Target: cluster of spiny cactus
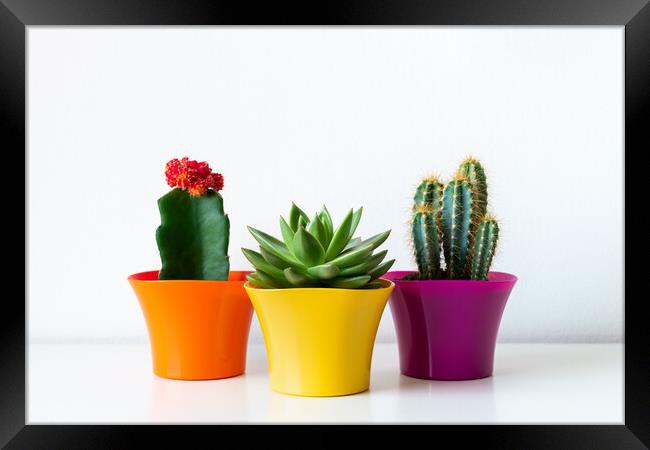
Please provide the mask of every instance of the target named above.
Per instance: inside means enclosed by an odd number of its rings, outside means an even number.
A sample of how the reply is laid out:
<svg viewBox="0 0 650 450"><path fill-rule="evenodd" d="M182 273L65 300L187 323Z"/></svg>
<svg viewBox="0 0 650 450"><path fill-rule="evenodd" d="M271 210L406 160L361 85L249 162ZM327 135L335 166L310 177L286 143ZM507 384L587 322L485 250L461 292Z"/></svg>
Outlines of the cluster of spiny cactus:
<svg viewBox="0 0 650 450"><path fill-rule="evenodd" d="M418 272L410 278L423 279L461 279L486 280L496 247L499 233L498 223L487 211L487 201L488 197L486 177L481 164L475 158L469 157L461 163L453 179L445 185L436 177L425 178L417 188L414 198L412 225L412 240Z"/></svg>
<svg viewBox="0 0 650 450"><path fill-rule="evenodd" d="M243 253L256 269L254 273L247 275L248 280L262 288L324 287L353 289L382 287L377 279L389 270L395 260L382 262L387 254L386 250L373 254L374 250L384 242L390 233L390 229L364 240L353 237L361 218L362 207L355 211L350 210L336 229L326 206L311 219L296 205L292 204L288 222L280 216L281 240L251 227L247 227L259 245L259 252L242 248Z"/></svg>

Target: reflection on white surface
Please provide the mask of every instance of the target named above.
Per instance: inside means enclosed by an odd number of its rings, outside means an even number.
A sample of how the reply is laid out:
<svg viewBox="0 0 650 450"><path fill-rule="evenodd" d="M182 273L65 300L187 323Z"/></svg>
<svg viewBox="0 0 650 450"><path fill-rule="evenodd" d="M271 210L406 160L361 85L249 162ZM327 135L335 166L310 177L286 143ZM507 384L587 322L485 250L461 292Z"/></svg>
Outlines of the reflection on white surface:
<svg viewBox="0 0 650 450"><path fill-rule="evenodd" d="M249 401L249 393L244 382L240 381L238 377L221 380L216 380L192 382L175 380L170 380L152 376L151 381L150 415L153 422L181 422L187 420L188 410L195 417L204 417L214 421L230 421L232 416L241 417L246 416L246 411L250 408Z"/></svg>
<svg viewBox="0 0 650 450"><path fill-rule="evenodd" d="M399 382L399 392L405 394L398 397L396 416L410 415L416 417L430 417L434 414L441 421L446 421L450 417L463 417L470 422L485 420L496 421L495 402L493 388L493 378L486 378L478 380L458 381L440 381L424 380L401 376Z"/></svg>
<svg viewBox="0 0 650 450"><path fill-rule="evenodd" d="M372 412L370 406L370 396L368 392L342 397L302 397L286 395L273 392L270 397L267 420L275 422L302 422L307 421L320 423L325 422L360 422L364 416L368 421L372 421Z"/></svg>
<svg viewBox="0 0 650 450"><path fill-rule="evenodd" d="M153 375L148 346L139 344L124 345L108 344L31 344L28 353L28 423L179 423L266 422L427 423L623 423L623 348L621 344L498 344L494 377L467 381L434 381L411 378L399 374L397 349L394 344L377 344L374 351L370 390L359 394L341 397L310 398L280 394L270 390L264 346L252 345L249 349L247 373L233 378L205 381L184 381L163 379Z"/></svg>

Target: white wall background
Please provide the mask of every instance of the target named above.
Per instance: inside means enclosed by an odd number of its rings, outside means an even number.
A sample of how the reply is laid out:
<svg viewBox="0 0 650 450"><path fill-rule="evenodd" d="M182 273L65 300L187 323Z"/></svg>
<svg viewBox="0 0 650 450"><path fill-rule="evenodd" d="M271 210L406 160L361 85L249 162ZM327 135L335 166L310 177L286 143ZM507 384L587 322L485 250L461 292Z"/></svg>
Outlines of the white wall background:
<svg viewBox="0 0 650 450"><path fill-rule="evenodd" d="M148 28L28 28L28 68L28 324L30 340L125 341L147 339L143 318L126 278L129 274L160 267L154 234L159 221L156 199L167 191L162 169L168 158L184 156L207 161L225 176L224 202L231 221L231 268L249 268L238 248L255 245L244 225L278 233L277 217L287 212L292 199L311 213L325 202L337 218L350 207L365 206L359 231L365 236L390 228L394 231L386 244L399 269L414 268L407 243L407 225L412 190L422 176L434 172L448 176L469 151L481 159L488 170L491 208L501 221L500 249L492 269L516 273L520 279L506 308L500 333L501 341L618 341L622 340L623 94L623 28L614 28ZM378 331L380 341L395 339L389 307ZM251 340L262 341L255 318Z"/></svg>

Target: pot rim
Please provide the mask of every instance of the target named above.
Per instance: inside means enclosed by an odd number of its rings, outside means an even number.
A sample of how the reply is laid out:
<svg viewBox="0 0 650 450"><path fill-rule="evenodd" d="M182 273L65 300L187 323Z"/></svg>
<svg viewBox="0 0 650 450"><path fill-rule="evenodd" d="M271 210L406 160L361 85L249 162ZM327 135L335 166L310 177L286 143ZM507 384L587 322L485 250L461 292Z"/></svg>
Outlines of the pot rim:
<svg viewBox="0 0 650 450"><path fill-rule="evenodd" d="M383 283L383 287L371 289L359 289L361 288L353 289L345 288L323 287L306 287L284 288L266 288L254 287L249 280L244 285L244 289L261 292L274 292L289 291L293 292L300 291L306 291L310 292L317 291L337 291L360 292L371 292L383 290L392 289L396 283L392 281L381 277L377 280Z"/></svg>
<svg viewBox="0 0 650 450"><path fill-rule="evenodd" d="M431 283L439 284L468 284L477 285L486 283L491 285L498 284L510 284L518 281L518 277L511 273L496 271L490 271L488 275L494 277L485 281L483 280L451 280L447 279L431 280L403 280L402 277L416 272L412 270L398 270L389 272L386 274L394 274L400 277L392 280L396 283L414 283L433 284Z"/></svg>
<svg viewBox="0 0 650 450"><path fill-rule="evenodd" d="M207 280L185 279L179 279L159 280L157 277L160 270L151 270L134 273L128 276L127 279L130 282L153 284L163 284L186 283L190 282L195 283L227 283L231 282L242 283L246 282L246 275L253 272L250 270L230 270L229 275L234 273L241 274L241 279L235 280Z"/></svg>

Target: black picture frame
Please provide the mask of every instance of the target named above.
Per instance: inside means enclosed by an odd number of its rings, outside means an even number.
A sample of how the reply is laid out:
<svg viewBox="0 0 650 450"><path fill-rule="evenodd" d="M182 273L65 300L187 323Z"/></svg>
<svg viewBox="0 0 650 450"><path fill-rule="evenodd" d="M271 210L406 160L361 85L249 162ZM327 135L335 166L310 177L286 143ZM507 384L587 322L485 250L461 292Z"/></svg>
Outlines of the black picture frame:
<svg viewBox="0 0 650 450"><path fill-rule="evenodd" d="M247 2L166 0L0 0L0 125L4 154L26 155L25 77L26 27L33 25L299 25L536 25L612 25L625 27L625 176L634 162L629 155L642 155L650 126L650 8L647 0L443 0L388 0L301 2ZM527 449L571 448L610 449L646 448L650 443L650 333L646 324L645 299L641 296L625 302L625 417L622 425L566 425L420 426L402 430L405 426L373 427L372 432L378 436L397 430L420 433L431 442L452 442L457 446L472 442L489 447ZM285 428L268 426L178 426L26 425L25 338L27 289L24 296L4 295L1 334L0 390L3 396L0 414L0 444L10 448L124 448L163 439L168 443L198 443L200 439L224 439L224 433L255 433L250 435L269 439ZM625 262L625 293L634 292L647 264L627 264L627 260L642 261L648 243L626 238L624 242ZM310 425L290 428L295 442L326 442L331 439L329 429ZM649 222L645 207L628 217L631 202L625 201L625 237L630 227L648 229ZM624 176L625 197L640 194L645 177ZM28 221L25 195L25 226ZM25 251L28 244L25 230Z"/></svg>

